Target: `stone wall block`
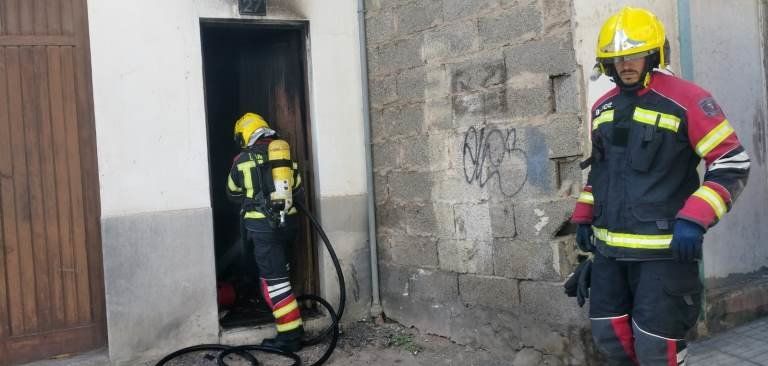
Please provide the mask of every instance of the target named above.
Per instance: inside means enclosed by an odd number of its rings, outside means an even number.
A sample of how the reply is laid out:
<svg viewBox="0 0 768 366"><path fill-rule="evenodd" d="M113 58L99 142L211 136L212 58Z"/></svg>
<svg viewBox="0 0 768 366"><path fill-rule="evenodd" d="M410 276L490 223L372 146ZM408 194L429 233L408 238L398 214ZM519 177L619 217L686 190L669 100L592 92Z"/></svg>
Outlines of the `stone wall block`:
<svg viewBox="0 0 768 366"><path fill-rule="evenodd" d="M575 71L577 66L575 58L575 54L572 44L565 39L555 38L547 38L539 40L533 41L521 45L509 47L504 51L506 61L507 71L509 75L514 75L526 71L536 73L545 73L548 75L556 75L567 74Z"/></svg>
<svg viewBox="0 0 768 366"><path fill-rule="evenodd" d="M476 21L466 21L459 23L455 23L435 29L426 32L424 40L424 59L431 63L435 63L437 59L450 57L451 58L459 56L471 51L478 49L479 42L478 42Z"/></svg>
<svg viewBox="0 0 768 366"><path fill-rule="evenodd" d="M517 117L526 117L544 115L554 112L554 102L551 88L549 86L545 87L539 87L519 89L508 89L506 94L507 100L507 107L510 113Z"/></svg>
<svg viewBox="0 0 768 366"><path fill-rule="evenodd" d="M402 214L406 217L406 222L407 232L413 235L430 236L434 233L435 229L438 225L437 216L434 208L431 203L426 203L424 204L420 204L408 205Z"/></svg>
<svg viewBox="0 0 768 366"><path fill-rule="evenodd" d="M423 133L425 129L425 119L424 117L425 103L419 103L417 104L411 104L403 106L399 109L399 113L396 118L392 122L392 130L389 132L391 136L402 135L410 135Z"/></svg>
<svg viewBox="0 0 768 366"><path fill-rule="evenodd" d="M436 131L445 131L453 128L452 117L453 119L451 97L446 96L428 100L425 107L425 116L426 128L429 133Z"/></svg>
<svg viewBox="0 0 768 366"><path fill-rule="evenodd" d="M471 17L477 16L478 14L486 12L490 9L495 8L499 6L499 0L443 0L444 17L446 21Z"/></svg>
<svg viewBox="0 0 768 366"><path fill-rule="evenodd" d="M493 238L513 238L516 234L514 212L514 206L512 202L508 200L501 200L503 201L490 203L490 210L491 230Z"/></svg>
<svg viewBox="0 0 768 366"><path fill-rule="evenodd" d="M487 89L502 85L507 81L506 69L503 57L499 57L492 60L488 60L484 57L478 59L460 63L448 65L447 70L451 76L451 92L455 94Z"/></svg>
<svg viewBox="0 0 768 366"><path fill-rule="evenodd" d="M374 140L393 141L395 137L402 136L411 136L419 134L423 132L425 125L424 115L425 113L425 103L415 103L417 104L399 105L393 105L382 109L381 115L376 120L372 121L373 127L375 130L375 136Z"/></svg>
<svg viewBox="0 0 768 366"><path fill-rule="evenodd" d="M577 246L575 240L575 236L572 235L550 243L552 246L555 255L553 259L555 264L555 267L561 279L565 280L573 272L580 262L580 257L587 255L580 251Z"/></svg>
<svg viewBox="0 0 768 366"><path fill-rule="evenodd" d="M450 303L458 300L458 283L457 274L449 272L417 269L410 279L412 293L417 298L442 303Z"/></svg>
<svg viewBox="0 0 768 366"><path fill-rule="evenodd" d="M425 97L429 99L440 98L449 95L450 91L450 80L446 69L446 65L439 65L427 68Z"/></svg>
<svg viewBox="0 0 768 366"><path fill-rule="evenodd" d="M558 113L579 113L581 106L581 99L579 93L579 89L577 73L572 73L553 76L551 77L554 94L555 110Z"/></svg>
<svg viewBox="0 0 768 366"><path fill-rule="evenodd" d="M407 170L426 171L433 171L438 172L449 168L451 151L452 147L449 142L445 134L438 134L434 135L421 135L403 138L399 141L392 142L389 144L399 146L401 162L400 166Z"/></svg>
<svg viewBox="0 0 768 366"><path fill-rule="evenodd" d="M384 297L391 297L396 298L405 297L409 297L411 294L410 278L415 274L416 270L410 267L397 265L386 262L382 262L379 267L380 275L380 289Z"/></svg>
<svg viewBox="0 0 768 366"><path fill-rule="evenodd" d="M487 190L477 184L469 183L463 175L461 165L454 169L460 172L457 174L446 174L444 173L436 175L435 184L433 188L433 199L443 202L459 203L464 202L477 202L488 199L489 195ZM468 173L471 173L471 167L468 167Z"/></svg>
<svg viewBox="0 0 768 366"><path fill-rule="evenodd" d="M443 270L460 273L468 273L489 275L493 274L493 251L491 242L479 240L459 240L441 239L438 243L438 251L439 267Z"/></svg>
<svg viewBox="0 0 768 366"><path fill-rule="evenodd" d="M556 27L565 26L569 25L571 20L571 0L543 0L542 6L544 23L548 31ZM563 31L567 31L567 26Z"/></svg>
<svg viewBox="0 0 768 366"><path fill-rule="evenodd" d="M563 198L544 201L529 201L516 204L515 209L515 219L518 237L522 240L533 242L543 242L555 238L555 235L570 218L575 202L573 198Z"/></svg>
<svg viewBox="0 0 768 366"><path fill-rule="evenodd" d="M426 67L423 66L402 71L397 77L397 94L399 98L406 101L423 100L425 97L427 75Z"/></svg>
<svg viewBox="0 0 768 366"><path fill-rule="evenodd" d="M403 35L424 30L439 24L443 21L442 1L438 0L421 0L414 2L405 4L396 10L396 16L397 30L399 34Z"/></svg>
<svg viewBox="0 0 768 366"><path fill-rule="evenodd" d="M512 8L504 12L491 15L479 19L479 36L484 48L497 44L521 43L521 38L526 39L531 39L537 35L542 31L542 16L537 6L533 5Z"/></svg>
<svg viewBox="0 0 768 366"><path fill-rule="evenodd" d="M489 203L485 203L465 204L458 204L454 206L457 235L461 239L486 241L490 241L492 237L490 213Z"/></svg>
<svg viewBox="0 0 768 366"><path fill-rule="evenodd" d="M523 311L532 318L552 325L565 326L569 325L578 326L587 326L588 322L588 307L580 308L576 303L575 298L566 297L563 291L562 282L521 281L519 285L520 287L520 297Z"/></svg>
<svg viewBox="0 0 768 366"><path fill-rule="evenodd" d="M400 167L400 151L396 143L390 142L373 143L373 163L376 168L376 171L384 174L393 169Z"/></svg>
<svg viewBox="0 0 768 366"><path fill-rule="evenodd" d="M429 137L424 135L418 135L416 136L403 138L398 141L394 141L390 143L400 150L400 156L402 160L401 166L405 169L410 170L427 171L432 169Z"/></svg>
<svg viewBox="0 0 768 366"><path fill-rule="evenodd" d="M465 304L486 306L497 309L511 310L515 310L520 303L518 285L518 281L510 279L497 277L472 275L459 275L459 291L461 299Z"/></svg>
<svg viewBox="0 0 768 366"><path fill-rule="evenodd" d="M504 238L498 238L493 240L494 275L503 277L521 279L546 280L552 280L559 279L559 275L556 270L553 264L554 253L549 242L530 243L519 240Z"/></svg>
<svg viewBox="0 0 768 366"><path fill-rule="evenodd" d="M581 120L578 115L572 114L558 114L549 118L546 124L541 130L544 134L549 146L549 152L548 156L551 158L557 158L577 156L582 154L582 144L577 132L582 124Z"/></svg>
<svg viewBox="0 0 768 366"><path fill-rule="evenodd" d="M369 101L372 107L382 107L397 100L398 98L396 91L396 77L389 75L380 78L370 79L369 82Z"/></svg>
<svg viewBox="0 0 768 366"><path fill-rule="evenodd" d="M371 136L372 141L381 141L388 136L387 131L387 125L384 119L384 113L382 108L377 108L372 106L370 109Z"/></svg>
<svg viewBox="0 0 768 366"><path fill-rule="evenodd" d="M389 178L390 197L394 200L405 203L430 201L433 184L430 172L391 172Z"/></svg>
<svg viewBox="0 0 768 366"><path fill-rule="evenodd" d="M423 39L420 35L411 38L399 40L379 45L369 63L369 70L372 75L386 74L401 70L423 65L422 50Z"/></svg>
<svg viewBox="0 0 768 366"><path fill-rule="evenodd" d="M570 197L577 198L581 191L583 186L582 179L583 179L581 167L579 165L582 160L581 156L574 156L555 159L554 160L557 166L558 196L561 197Z"/></svg>
<svg viewBox="0 0 768 366"><path fill-rule="evenodd" d="M369 45L379 43L391 39L396 35L395 24L395 18L392 12L384 11L367 16L365 20L366 34L366 38Z"/></svg>
<svg viewBox="0 0 768 366"><path fill-rule="evenodd" d="M429 237L399 234L390 236L388 241L389 247L389 253L388 257L391 263L399 265L426 268L432 268L437 267L438 263L437 248L437 239Z"/></svg>
<svg viewBox="0 0 768 366"><path fill-rule="evenodd" d="M384 203L388 201L389 195L388 185L387 181L388 181L386 174L374 173L374 188L376 204L379 205Z"/></svg>
<svg viewBox="0 0 768 366"><path fill-rule="evenodd" d="M382 232L399 232L406 233L406 226L405 217L402 213L405 209L403 205L390 202L376 206L376 219L378 230Z"/></svg>

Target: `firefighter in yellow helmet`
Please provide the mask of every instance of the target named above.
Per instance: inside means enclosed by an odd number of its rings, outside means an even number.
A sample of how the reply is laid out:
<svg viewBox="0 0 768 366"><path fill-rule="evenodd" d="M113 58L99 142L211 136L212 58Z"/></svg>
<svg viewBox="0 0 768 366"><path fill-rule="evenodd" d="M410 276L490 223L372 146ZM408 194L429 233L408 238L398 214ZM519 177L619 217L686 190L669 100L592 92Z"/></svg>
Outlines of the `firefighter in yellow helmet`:
<svg viewBox="0 0 768 366"><path fill-rule="evenodd" d="M697 261L701 259L704 233L729 211L746 184L750 165L748 156L723 112L708 92L694 84L664 72L669 58L669 49L663 25L654 14L644 9L626 7L610 17L603 25L597 43L598 70L612 79L616 87L597 100L591 111L592 155L582 164L583 168L591 166L587 183L577 202L571 221L578 224L576 240L581 250L595 253L593 259L579 266L572 279L580 279L576 293L581 304L589 296L592 333L597 347L613 365L676 365L685 363L686 351L685 336L697 320L701 303L701 288ZM697 166L703 159L707 168L702 181L698 177Z"/></svg>
<svg viewBox="0 0 768 366"><path fill-rule="evenodd" d="M301 315L289 281L289 267L285 250L296 237L299 224L293 200L302 198L296 193L301 181L296 163L290 160L290 150L287 141L278 138L277 134L259 114L246 113L235 123L234 136L243 151L235 158L229 174L227 187L229 198L241 204L241 219L247 241L253 245L255 261L258 267L263 297L272 310L277 330L277 337L263 340L262 345L293 352L300 349L303 330Z"/></svg>

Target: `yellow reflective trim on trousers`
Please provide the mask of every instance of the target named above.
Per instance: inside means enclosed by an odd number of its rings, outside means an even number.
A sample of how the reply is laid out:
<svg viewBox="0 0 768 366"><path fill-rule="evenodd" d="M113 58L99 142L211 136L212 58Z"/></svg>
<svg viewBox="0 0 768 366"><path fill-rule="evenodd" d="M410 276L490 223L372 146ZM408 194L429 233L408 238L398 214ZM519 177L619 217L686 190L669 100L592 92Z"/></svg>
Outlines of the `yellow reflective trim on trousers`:
<svg viewBox="0 0 768 366"><path fill-rule="evenodd" d="M727 119L726 119L704 136L698 143L695 148L698 155L703 158L729 136L734 132L734 130Z"/></svg>
<svg viewBox="0 0 768 366"><path fill-rule="evenodd" d="M644 109L637 106L633 114L633 119L638 122L651 125L655 125L658 118L658 127L677 132L681 121L681 119L675 115L667 114L651 110Z"/></svg>
<svg viewBox="0 0 768 366"><path fill-rule="evenodd" d="M601 240L610 246L619 247L638 249L668 249L673 235L645 235L637 234L617 233L611 232L603 228L593 227L595 237Z"/></svg>
<svg viewBox="0 0 768 366"><path fill-rule="evenodd" d="M706 186L702 186L692 195L700 198L709 204L713 209L719 220L727 210L727 205L719 194L714 190Z"/></svg>
<svg viewBox="0 0 768 366"><path fill-rule="evenodd" d="M582 191L577 201L580 202L589 204L593 204L594 202L594 198L592 193L584 191L583 193Z"/></svg>
<svg viewBox="0 0 768 366"><path fill-rule="evenodd" d="M297 328L302 325L302 319L300 318L293 321L283 324L276 324L277 331L280 332L284 332L292 330Z"/></svg>
<svg viewBox="0 0 768 366"><path fill-rule="evenodd" d="M283 316L284 316L293 310L298 308L297 300L293 300L293 301L277 310L273 312L273 315L275 319L277 319Z"/></svg>
<svg viewBox="0 0 768 366"><path fill-rule="evenodd" d="M592 120L592 128L593 130L597 129L600 124L608 122L612 122L614 118L614 111L615 110L611 109L610 110L606 110Z"/></svg>
<svg viewBox="0 0 768 366"><path fill-rule="evenodd" d="M244 214L244 218L257 219L261 219L266 217L264 214L258 211L249 211ZM291 207L288 212L288 215L296 214L298 212L296 208L297 207Z"/></svg>
<svg viewBox="0 0 768 366"><path fill-rule="evenodd" d="M238 187L235 183L231 176L228 176L228 182L227 182L229 190L232 192L242 192L242 188Z"/></svg>

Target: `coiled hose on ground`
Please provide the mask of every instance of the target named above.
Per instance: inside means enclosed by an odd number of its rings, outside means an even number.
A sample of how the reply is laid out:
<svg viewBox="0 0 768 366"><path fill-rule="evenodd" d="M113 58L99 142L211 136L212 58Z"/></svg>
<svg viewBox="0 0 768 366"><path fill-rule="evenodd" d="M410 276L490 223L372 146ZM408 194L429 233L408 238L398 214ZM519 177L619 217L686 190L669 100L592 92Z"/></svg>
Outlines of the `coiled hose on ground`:
<svg viewBox="0 0 768 366"><path fill-rule="evenodd" d="M317 295L307 294L296 297L298 301L308 300L317 302L326 309L331 319L331 324L318 335L312 338L302 340L302 346L308 346L315 345L321 342L329 336L331 337L330 343L322 356L310 366L319 366L326 362L333 352L337 344L339 336L339 321L344 312L346 297L346 291L344 278L338 258L325 232L317 220L306 208L302 203L297 201L295 203L299 210L309 218L311 223L322 239L329 253L338 277L339 285L339 308L336 312L327 301ZM249 351L256 351L273 354L294 360L293 366L303 365L301 359L296 353L283 351L279 349L257 345L230 346L219 344L202 344L181 349L166 356L154 366L163 366L170 361L185 354L204 351L219 351L216 362L220 366L229 366L223 358L231 354L237 355L246 360L253 366L261 365L258 359Z"/></svg>

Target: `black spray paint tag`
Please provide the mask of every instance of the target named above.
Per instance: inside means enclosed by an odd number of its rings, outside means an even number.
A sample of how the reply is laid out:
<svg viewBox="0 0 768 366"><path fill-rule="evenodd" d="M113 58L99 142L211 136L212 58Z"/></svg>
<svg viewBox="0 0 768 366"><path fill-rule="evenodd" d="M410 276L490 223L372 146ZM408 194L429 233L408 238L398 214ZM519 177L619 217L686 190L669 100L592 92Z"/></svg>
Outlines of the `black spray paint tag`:
<svg viewBox="0 0 768 366"><path fill-rule="evenodd" d="M700 100L698 104L702 111L709 117L720 116L724 114L719 106L712 97L707 97L701 100Z"/></svg>

